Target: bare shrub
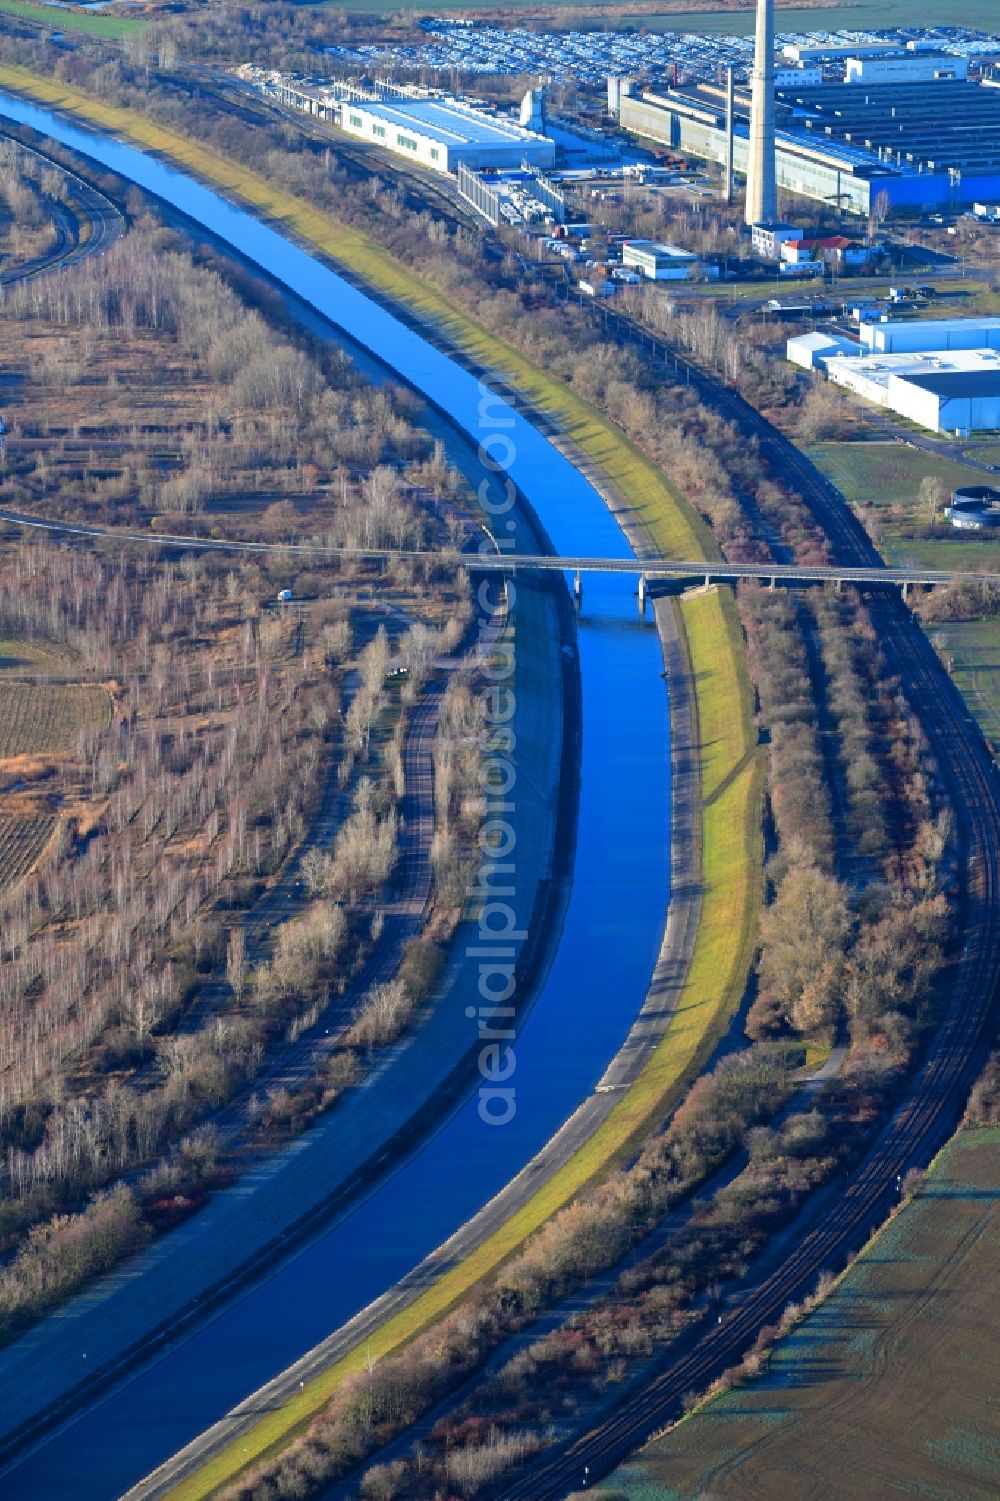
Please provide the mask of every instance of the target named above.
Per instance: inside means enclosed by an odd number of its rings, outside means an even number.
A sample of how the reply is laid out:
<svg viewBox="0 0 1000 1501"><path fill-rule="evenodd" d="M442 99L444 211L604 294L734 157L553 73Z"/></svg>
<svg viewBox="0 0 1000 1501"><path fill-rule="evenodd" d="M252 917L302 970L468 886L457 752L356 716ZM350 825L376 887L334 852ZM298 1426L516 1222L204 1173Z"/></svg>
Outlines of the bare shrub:
<svg viewBox="0 0 1000 1501"><path fill-rule="evenodd" d="M402 980L395 980L374 987L367 995L357 1010L352 1026L344 1037L345 1044L352 1047L373 1048L383 1046L394 1040L412 1016L414 1002Z"/></svg>
<svg viewBox="0 0 1000 1501"><path fill-rule="evenodd" d="M447 1461L447 1474L462 1496L472 1497L484 1487L496 1480L508 1470L524 1462L541 1448L541 1440L536 1434L521 1430L503 1432L493 1430L486 1442L451 1451Z"/></svg>

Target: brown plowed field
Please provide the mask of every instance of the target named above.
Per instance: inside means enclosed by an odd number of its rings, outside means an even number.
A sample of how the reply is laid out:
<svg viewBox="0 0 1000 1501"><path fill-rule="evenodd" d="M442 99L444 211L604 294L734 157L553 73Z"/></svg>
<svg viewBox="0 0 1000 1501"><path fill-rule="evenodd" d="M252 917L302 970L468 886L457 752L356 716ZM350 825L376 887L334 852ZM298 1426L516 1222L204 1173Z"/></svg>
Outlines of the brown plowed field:
<svg viewBox="0 0 1000 1501"><path fill-rule="evenodd" d="M102 688L88 685L0 682L0 761L23 755L48 755L71 750L77 732L86 725L106 723L109 705L107 694Z"/></svg>

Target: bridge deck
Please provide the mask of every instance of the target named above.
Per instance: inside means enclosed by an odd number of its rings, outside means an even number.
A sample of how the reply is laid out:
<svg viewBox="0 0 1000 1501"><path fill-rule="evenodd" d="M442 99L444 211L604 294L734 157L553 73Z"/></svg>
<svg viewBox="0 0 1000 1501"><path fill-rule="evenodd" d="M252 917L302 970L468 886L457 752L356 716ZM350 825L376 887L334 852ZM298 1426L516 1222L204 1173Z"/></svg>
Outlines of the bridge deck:
<svg viewBox="0 0 1000 1501"><path fill-rule="evenodd" d="M489 571L552 570L577 574L592 573L624 574L643 578L648 582L693 579L709 582L749 579L788 584L829 582L902 586L943 584L957 579L1000 585L1000 573L955 569L930 569L918 567L873 567L817 566L768 562L734 563L718 560L679 560L656 557L605 558L518 554L489 548L474 552L425 549L348 548L328 546L318 542L269 542L153 532L139 532L53 520L14 511L0 510L0 522L59 533L145 545L164 545L203 550L236 551L347 559L358 561L437 561Z"/></svg>

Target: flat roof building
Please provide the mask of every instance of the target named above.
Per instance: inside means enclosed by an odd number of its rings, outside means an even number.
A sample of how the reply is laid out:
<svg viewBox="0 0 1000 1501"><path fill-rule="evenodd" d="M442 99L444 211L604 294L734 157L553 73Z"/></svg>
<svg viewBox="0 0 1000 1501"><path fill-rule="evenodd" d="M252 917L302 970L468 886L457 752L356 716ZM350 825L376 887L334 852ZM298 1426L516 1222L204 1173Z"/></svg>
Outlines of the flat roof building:
<svg viewBox="0 0 1000 1501"><path fill-rule="evenodd" d="M376 101L350 101L343 103L341 125L348 134L365 139L434 170L455 173L461 164L472 170L488 167L517 168L523 163L544 169L554 165L556 148L553 141L512 121L477 110L453 100L396 98Z"/></svg>
<svg viewBox="0 0 1000 1501"><path fill-rule="evenodd" d="M861 328L859 336L861 343L870 354L891 354L993 349L1000 348L1000 316L962 319L922 319L914 321L891 321L874 323Z"/></svg>
<svg viewBox="0 0 1000 1501"><path fill-rule="evenodd" d="M874 356L869 354L854 355L846 350L814 355L813 364L824 369L832 382L881 407L888 409L932 431L966 437L975 432L1000 429L1000 350L982 349L939 353L904 353ZM804 363L805 349L795 363Z"/></svg>
<svg viewBox="0 0 1000 1501"><path fill-rule="evenodd" d="M941 51L902 49L880 53L876 56L853 55L846 60L844 81L849 84L915 83L965 80L968 75L968 62L966 58Z"/></svg>
<svg viewBox="0 0 1000 1501"><path fill-rule="evenodd" d="M776 91L776 167L778 188L867 217L881 200L888 211L950 209L979 202L1000 202L1000 89L966 81L940 78L936 80L852 83L790 84ZM725 86L705 83L622 94L618 108L621 125L639 135L700 158L724 164L727 152ZM737 175L746 176L749 156L750 95L744 87L736 92L732 167ZM903 54L920 68L928 63L928 53Z"/></svg>
<svg viewBox="0 0 1000 1501"><path fill-rule="evenodd" d="M678 247L647 240L630 240L623 245L622 255L623 265L633 267L645 277L656 280L678 280L687 279L693 274L699 263L697 256Z"/></svg>
<svg viewBox="0 0 1000 1501"><path fill-rule="evenodd" d="M802 64L783 65L775 64L774 79L775 88L817 86L823 83L823 70L821 66L806 66Z"/></svg>
<svg viewBox="0 0 1000 1501"><path fill-rule="evenodd" d="M857 55L872 56L897 50L892 43L873 43L862 48L856 43L807 43L787 42L782 45L782 56L790 60L800 62L831 61Z"/></svg>
<svg viewBox="0 0 1000 1501"><path fill-rule="evenodd" d="M786 222L771 221L755 223L751 227L751 241L754 251L764 259L775 260L779 258L782 245L789 242L798 241L802 235L801 227Z"/></svg>
<svg viewBox="0 0 1000 1501"><path fill-rule="evenodd" d="M821 368L823 361L837 355L858 356L858 346L843 336L826 333L818 330L795 336L786 341L786 359L806 369L814 369Z"/></svg>

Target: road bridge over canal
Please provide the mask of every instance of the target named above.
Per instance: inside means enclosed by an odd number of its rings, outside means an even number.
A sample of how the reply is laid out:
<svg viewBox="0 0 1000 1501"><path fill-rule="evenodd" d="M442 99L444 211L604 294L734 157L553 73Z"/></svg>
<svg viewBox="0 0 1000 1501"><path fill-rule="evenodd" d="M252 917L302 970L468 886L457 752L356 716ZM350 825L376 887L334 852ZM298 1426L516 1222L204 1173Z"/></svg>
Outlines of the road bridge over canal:
<svg viewBox="0 0 1000 1501"><path fill-rule="evenodd" d="M957 580L1000 586L1000 572L906 567L783 564L769 561L738 563L719 560L679 560L654 556L606 558L519 554L491 544L478 550L355 548L326 545L320 541L280 542L143 531L61 521L0 508L0 523L84 538L147 546L281 555L289 559L315 557L358 562L435 562L492 572L513 573L526 570L571 572L577 596L581 593L584 574L626 574L637 578L641 604L652 586L665 584L702 585L751 579L771 587L825 584L900 588L905 599L911 586L934 587Z"/></svg>

